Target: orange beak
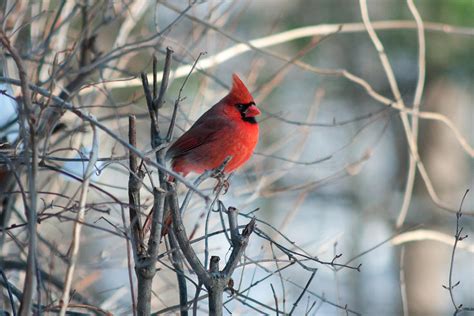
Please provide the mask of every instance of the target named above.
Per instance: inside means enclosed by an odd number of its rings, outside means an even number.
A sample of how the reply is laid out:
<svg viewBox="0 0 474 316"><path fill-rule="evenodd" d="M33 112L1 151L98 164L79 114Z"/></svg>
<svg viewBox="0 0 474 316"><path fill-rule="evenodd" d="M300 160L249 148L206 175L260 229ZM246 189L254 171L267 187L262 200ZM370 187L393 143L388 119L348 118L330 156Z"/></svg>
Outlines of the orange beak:
<svg viewBox="0 0 474 316"><path fill-rule="evenodd" d="M255 117L261 114L260 110L254 105L250 105L245 111L245 117Z"/></svg>

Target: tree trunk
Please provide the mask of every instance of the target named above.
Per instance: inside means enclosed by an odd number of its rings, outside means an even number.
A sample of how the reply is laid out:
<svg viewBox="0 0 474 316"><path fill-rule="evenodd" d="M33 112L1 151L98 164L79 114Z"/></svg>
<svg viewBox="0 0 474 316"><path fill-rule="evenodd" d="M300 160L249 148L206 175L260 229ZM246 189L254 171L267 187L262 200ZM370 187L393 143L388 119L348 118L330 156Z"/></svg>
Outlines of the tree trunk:
<svg viewBox="0 0 474 316"><path fill-rule="evenodd" d="M208 288L209 298L209 315L214 316L219 316L223 315L223 294L224 288L217 281L212 288Z"/></svg>

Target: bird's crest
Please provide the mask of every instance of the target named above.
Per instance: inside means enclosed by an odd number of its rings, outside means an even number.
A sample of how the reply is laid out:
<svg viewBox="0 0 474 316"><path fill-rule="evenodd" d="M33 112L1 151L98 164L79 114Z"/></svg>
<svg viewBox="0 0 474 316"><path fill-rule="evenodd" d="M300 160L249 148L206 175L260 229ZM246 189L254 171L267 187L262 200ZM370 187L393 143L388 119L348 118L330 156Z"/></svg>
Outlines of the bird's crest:
<svg viewBox="0 0 474 316"><path fill-rule="evenodd" d="M229 91L229 96L231 96L237 100L242 103L249 103L253 101L253 97L252 96L245 85L238 76L235 72L232 76L233 83L232 86L230 93Z"/></svg>

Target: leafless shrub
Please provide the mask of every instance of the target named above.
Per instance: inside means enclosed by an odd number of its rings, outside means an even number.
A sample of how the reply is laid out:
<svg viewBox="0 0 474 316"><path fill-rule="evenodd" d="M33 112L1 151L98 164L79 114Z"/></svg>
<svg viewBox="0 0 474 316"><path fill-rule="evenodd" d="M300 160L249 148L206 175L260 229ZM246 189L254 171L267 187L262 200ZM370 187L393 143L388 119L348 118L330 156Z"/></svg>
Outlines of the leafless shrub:
<svg viewBox="0 0 474 316"><path fill-rule="evenodd" d="M14 315L67 313L77 311L92 314L152 314L187 313L316 314L322 310L359 316L366 309L341 281L348 274L366 278L368 257L383 246L430 240L452 246L448 289L456 313L473 308L461 306L454 299L452 275L456 248L474 252L471 244L461 242L460 214L471 216L474 212L457 210L439 190L422 154L421 123L432 122L446 127L462 155L472 159L474 152L469 135L448 115L422 108L427 82L427 32L472 39L474 29L425 21L412 0L405 3L412 20L372 21L367 0L359 0L361 22L306 26L243 41L232 29L241 24L246 8L235 2L190 2L180 6L173 2L117 1L6 1L2 5L0 39L2 50L1 105L14 104L15 112L0 123L0 257L0 282L3 298L0 309ZM227 175L232 184L226 195L222 186L214 187L213 177L220 176L226 163L193 179L176 174L166 164L165 153L174 136L189 126L201 111L200 105L217 100L233 68L247 73L248 83L255 87L253 94L264 110L262 142L251 165L238 176ZM370 242L350 250L340 244L352 236L326 238L315 230L341 224L336 220L313 219L312 230L303 232L294 219L317 209L322 203L311 202L324 187L359 177L364 167L375 161L374 154L398 118L401 123L397 136L405 141L408 160L404 187L388 236L371 235ZM366 61L381 66L377 76L387 81L387 91L349 68L318 67L307 57L341 34L348 36L367 35L378 59ZM395 67L378 33L384 30L415 31L417 53L413 101L408 101ZM439 230L416 226L411 219L417 178L434 206L458 217L455 240ZM336 78L375 105L368 111L315 122L319 112L330 96L329 88ZM330 81L309 94L304 84L278 109L264 104L284 86L293 72ZM313 132L317 127L340 131L349 127L348 140L323 143L331 149L327 155L308 154L314 146ZM406 251L403 245L399 260L400 309L407 315L412 298L407 291ZM308 37L312 40L291 55L273 47ZM251 52L248 69L231 60ZM314 98L297 109L303 93ZM375 135L350 152L367 134ZM353 202L346 217L360 208ZM165 225L166 218L173 218L172 230ZM289 114L296 108L304 119ZM354 221L357 231L367 223ZM320 275L328 269L331 279ZM362 195L362 186L352 191ZM383 180L375 179L373 187Z"/></svg>

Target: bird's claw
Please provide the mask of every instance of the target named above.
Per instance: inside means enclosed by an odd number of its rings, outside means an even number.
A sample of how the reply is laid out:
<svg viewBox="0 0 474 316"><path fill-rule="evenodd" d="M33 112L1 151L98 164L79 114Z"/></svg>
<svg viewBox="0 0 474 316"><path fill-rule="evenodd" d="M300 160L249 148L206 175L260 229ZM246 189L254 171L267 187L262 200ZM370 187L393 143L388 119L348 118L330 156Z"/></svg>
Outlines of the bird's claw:
<svg viewBox="0 0 474 316"><path fill-rule="evenodd" d="M223 190L222 194L225 195L227 192L230 186L230 184L228 180L226 179L224 179L222 184L223 188Z"/></svg>
<svg viewBox="0 0 474 316"><path fill-rule="evenodd" d="M217 181L217 183L215 187L214 188L213 193L219 192L222 188L223 190L222 194L225 195L227 192L230 186L230 185L229 181L225 178L225 174L221 172L217 172L219 173L215 173L212 177L216 179Z"/></svg>

